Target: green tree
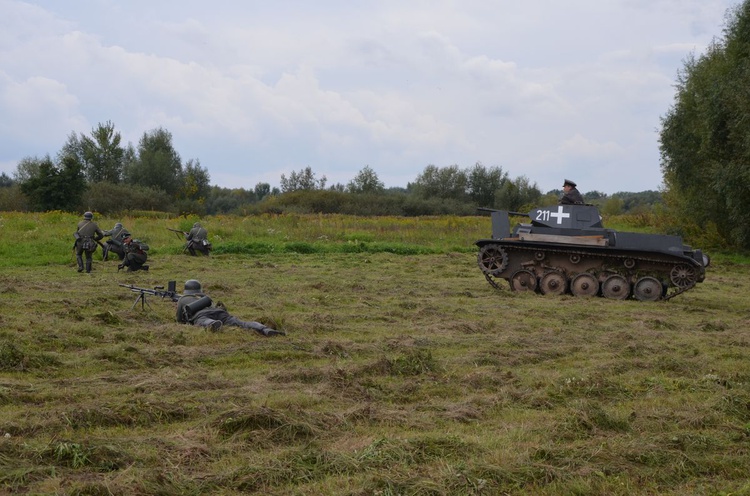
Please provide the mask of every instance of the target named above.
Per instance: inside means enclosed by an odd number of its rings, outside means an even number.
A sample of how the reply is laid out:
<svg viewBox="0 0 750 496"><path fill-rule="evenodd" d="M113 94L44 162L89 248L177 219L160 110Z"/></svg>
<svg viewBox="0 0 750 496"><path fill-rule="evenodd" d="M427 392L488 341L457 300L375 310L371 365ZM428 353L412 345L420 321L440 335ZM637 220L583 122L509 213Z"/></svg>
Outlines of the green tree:
<svg viewBox="0 0 750 496"><path fill-rule="evenodd" d="M494 206L499 209L515 211L524 211L539 203L542 195L536 183L530 183L529 179L524 176L521 176L515 179L505 181L496 196L496 201Z"/></svg>
<svg viewBox="0 0 750 496"><path fill-rule="evenodd" d="M4 188L13 186L16 182L4 172L0 174L0 188Z"/></svg>
<svg viewBox="0 0 750 496"><path fill-rule="evenodd" d="M27 159L26 165L36 161L36 166L29 169L35 169L34 173L24 181L20 183L21 192L29 199L29 207L35 211L43 211L56 210L73 211L79 208L81 204L81 199L86 190L86 183L82 166L73 155L64 156L61 163L57 165L47 156L43 159Z"/></svg>
<svg viewBox="0 0 750 496"><path fill-rule="evenodd" d="M480 163L476 163L474 167L468 171L468 194L472 201L478 206L490 206L495 205L495 197L502 187L508 180L508 174L504 172L501 167L491 167L488 169Z"/></svg>
<svg viewBox="0 0 750 496"><path fill-rule="evenodd" d="M292 171L288 178L283 174L281 175L280 182L281 192L286 193L294 191L304 190L308 191L325 189L325 185L328 179L324 176L319 179L316 178L316 174L312 171L311 166L306 167L298 172Z"/></svg>
<svg viewBox="0 0 750 496"><path fill-rule="evenodd" d="M270 184L266 183L257 183L254 189L254 193L257 201L260 201L271 193L271 188Z"/></svg>
<svg viewBox="0 0 750 496"><path fill-rule="evenodd" d="M108 121L104 124L100 123L97 127L92 129L91 136L86 136L82 132L79 136L72 132L58 156L61 160L65 155L73 155L83 165L86 178L90 183L106 181L116 184L122 181L124 149L121 145L121 134L115 131L113 122Z"/></svg>
<svg viewBox="0 0 750 496"><path fill-rule="evenodd" d="M176 197L182 185L182 165L180 156L174 148L172 142L172 134L163 128L159 128L143 134L139 142L137 150L125 150L124 155L126 159L124 170L125 181L130 184L155 187L164 191L171 196Z"/></svg>
<svg viewBox="0 0 750 496"><path fill-rule="evenodd" d="M351 193L360 194L379 194L383 192L385 188L383 183L379 178L376 172L368 165L361 169L355 177L347 185L346 190Z"/></svg>
<svg viewBox="0 0 750 496"><path fill-rule="evenodd" d="M434 165L428 165L416 179L414 183L409 186L418 197L426 199L434 198L441 199L452 199L461 202L467 201L468 178L466 172L460 169L457 165L441 168Z"/></svg>
<svg viewBox="0 0 750 496"><path fill-rule="evenodd" d="M750 125L747 118L750 113L750 6L750 0L746 0L728 13L723 38L713 42L704 55L688 57L678 77L675 102L662 119L660 136L661 165L665 187L664 197L671 213L687 230L701 231L713 225L727 242L750 248Z"/></svg>

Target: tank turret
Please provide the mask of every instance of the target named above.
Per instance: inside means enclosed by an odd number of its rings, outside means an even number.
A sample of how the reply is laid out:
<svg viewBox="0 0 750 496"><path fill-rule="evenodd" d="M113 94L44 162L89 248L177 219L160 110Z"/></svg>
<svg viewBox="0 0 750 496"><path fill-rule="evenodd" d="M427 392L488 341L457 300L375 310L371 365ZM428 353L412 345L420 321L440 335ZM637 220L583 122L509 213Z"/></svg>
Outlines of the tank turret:
<svg viewBox="0 0 750 496"><path fill-rule="evenodd" d="M491 212L492 238L478 240L478 265L490 284L499 289L501 280L507 281L512 291L533 291L545 294L559 294L570 293L576 296L601 296L614 299L634 298L643 301L667 300L694 287L705 279L705 270L710 261L707 255L684 244L680 236L615 231L604 227L598 209L590 205L557 205L533 209L529 214L499 210L480 209ZM518 224L510 231L510 216L526 216L529 221Z"/></svg>

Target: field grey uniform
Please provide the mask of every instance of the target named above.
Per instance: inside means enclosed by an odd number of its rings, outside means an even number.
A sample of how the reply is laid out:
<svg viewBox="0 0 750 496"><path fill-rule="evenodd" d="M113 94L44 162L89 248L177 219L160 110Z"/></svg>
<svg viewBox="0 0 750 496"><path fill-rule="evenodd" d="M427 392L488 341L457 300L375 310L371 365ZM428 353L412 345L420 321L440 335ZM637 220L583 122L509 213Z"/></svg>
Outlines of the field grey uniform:
<svg viewBox="0 0 750 496"><path fill-rule="evenodd" d="M186 246L189 252L192 256L196 256L198 252L207 256L211 249L211 245L208 241L208 234L206 229L202 227L200 223L196 222L193 227L185 236L187 241Z"/></svg>
<svg viewBox="0 0 750 496"><path fill-rule="evenodd" d="M74 234L75 240L74 246L76 253L76 258L78 266L78 272L83 272L84 268L83 258L84 252L86 260L85 269L88 274L92 269L92 255L97 247L97 241L103 238L103 232L93 220L93 212L84 212L84 219L78 223L76 231Z"/></svg>
<svg viewBox="0 0 750 496"><path fill-rule="evenodd" d="M223 308L213 306L213 303L191 315L187 315L184 307L206 296L202 291L199 281L195 280L188 280L185 284L185 288L182 295L177 303L176 318L177 322L184 323L189 323L197 326L208 327L215 331L220 329L224 325L228 325L240 327L244 329L251 329L267 337L285 335L285 333L266 326L258 322L250 322L241 320L229 314L227 310Z"/></svg>
<svg viewBox="0 0 750 496"><path fill-rule="evenodd" d="M563 187L567 186L571 186L571 189L567 192L563 194L559 201L559 204L585 204L584 199L580 193L577 189L577 185L572 181L565 179Z"/></svg>
<svg viewBox="0 0 750 496"><path fill-rule="evenodd" d="M147 257L148 245L138 240L134 240L129 236L123 240L124 245L125 257L121 264L118 266L118 270L127 267L127 271L129 272L141 270L148 270L149 266L145 264Z"/></svg>
<svg viewBox="0 0 750 496"><path fill-rule="evenodd" d="M122 224L117 222L112 230L104 231L103 236L110 236L110 239L105 242L103 246L103 260L107 261L109 252L113 252L117 254L120 260L123 260L125 257L124 240L132 235L124 228Z"/></svg>

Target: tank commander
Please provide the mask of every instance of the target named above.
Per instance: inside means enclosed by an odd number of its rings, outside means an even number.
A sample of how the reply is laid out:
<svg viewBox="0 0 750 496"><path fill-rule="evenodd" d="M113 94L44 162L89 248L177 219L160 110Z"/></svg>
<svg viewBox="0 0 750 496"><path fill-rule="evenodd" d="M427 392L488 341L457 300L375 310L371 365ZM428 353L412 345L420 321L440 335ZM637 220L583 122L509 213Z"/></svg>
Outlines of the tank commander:
<svg viewBox="0 0 750 496"><path fill-rule="evenodd" d="M83 256L85 252L86 263L85 269L88 274L92 269L92 255L96 249L98 242L104 236L103 232L93 220L93 213L89 211L84 213L84 219L78 223L76 231L74 235L75 240L74 245L78 267L78 272L83 272L84 269Z"/></svg>
<svg viewBox="0 0 750 496"><path fill-rule="evenodd" d="M253 330L264 336L268 337L285 335L284 332L266 326L258 322L250 322L241 320L231 315L221 303L214 305L211 299L203 293L200 282L193 279L185 282L183 294L177 302L176 320L180 323L186 323L211 329L213 332L221 329L224 324Z"/></svg>
<svg viewBox="0 0 750 496"><path fill-rule="evenodd" d="M563 194L559 201L559 204L563 205L570 204L581 205L585 204L584 199L580 193L577 189L576 183L566 178L563 185Z"/></svg>

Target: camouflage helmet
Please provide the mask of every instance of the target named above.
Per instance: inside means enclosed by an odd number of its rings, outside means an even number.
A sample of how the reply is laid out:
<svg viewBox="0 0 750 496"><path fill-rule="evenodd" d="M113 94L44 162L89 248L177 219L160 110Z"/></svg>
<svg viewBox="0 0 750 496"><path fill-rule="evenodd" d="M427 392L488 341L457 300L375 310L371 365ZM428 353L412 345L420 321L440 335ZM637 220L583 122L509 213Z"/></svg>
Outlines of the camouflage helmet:
<svg viewBox="0 0 750 496"><path fill-rule="evenodd" d="M201 291L201 285L199 281L192 279L185 282L184 289L184 294L188 295L200 293Z"/></svg>
<svg viewBox="0 0 750 496"><path fill-rule="evenodd" d="M93 218L93 213L89 211L88 211L84 213L83 217L87 220L92 220Z"/></svg>

